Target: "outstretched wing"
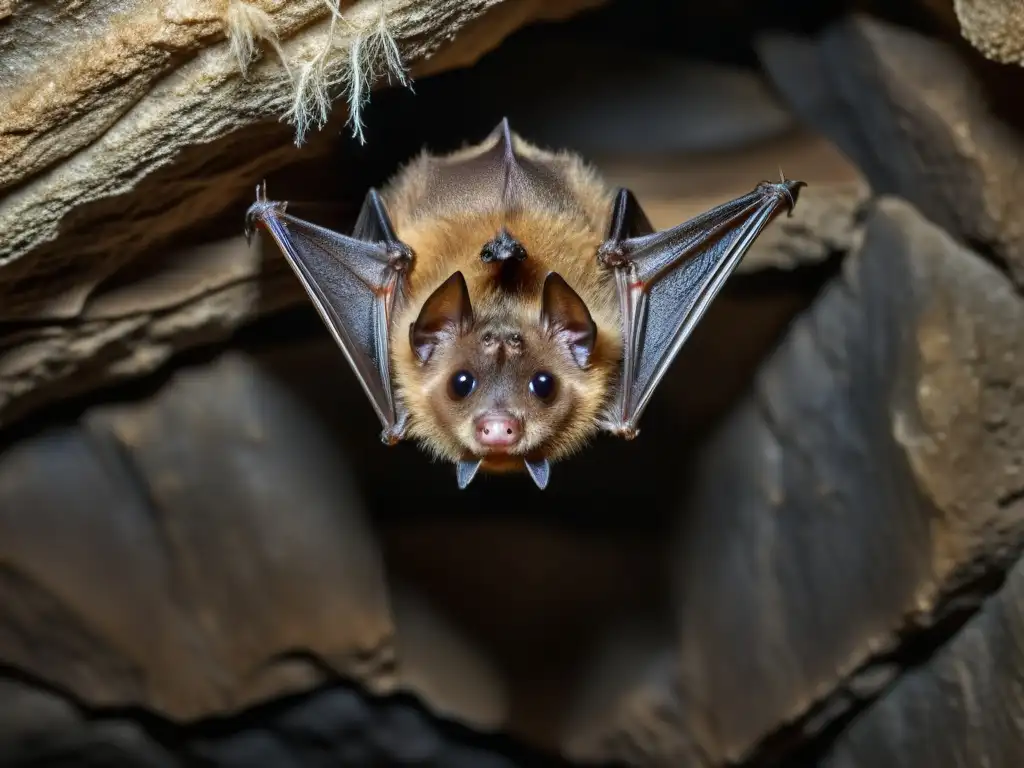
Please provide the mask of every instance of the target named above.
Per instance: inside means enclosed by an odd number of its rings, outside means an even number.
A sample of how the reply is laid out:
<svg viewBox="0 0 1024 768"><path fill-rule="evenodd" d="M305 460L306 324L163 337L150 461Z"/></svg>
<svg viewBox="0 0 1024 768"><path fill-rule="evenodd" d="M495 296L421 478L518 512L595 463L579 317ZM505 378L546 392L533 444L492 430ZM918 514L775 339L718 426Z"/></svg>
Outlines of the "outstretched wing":
<svg viewBox="0 0 1024 768"><path fill-rule="evenodd" d="M676 227L655 233L635 197L626 189L620 190L615 201L608 240L600 247L599 260L606 267L614 270L623 326L624 356L617 393L603 426L609 431L631 440L638 432L638 422L649 400L681 348L725 282L765 226L783 210L792 211L803 182L785 180L779 183L762 182L750 193L720 205Z"/></svg>
<svg viewBox="0 0 1024 768"><path fill-rule="evenodd" d="M407 415L393 397L389 350L389 330L394 313L404 298L407 272L413 257L410 249L397 239L384 206L376 190L370 190L358 217L353 236L346 236L291 216L285 212L286 203L266 200L265 186L257 189L257 198L246 214L246 234L249 238L258 225L268 231L290 264L356 375L383 426L382 440L392 445L404 437Z"/></svg>

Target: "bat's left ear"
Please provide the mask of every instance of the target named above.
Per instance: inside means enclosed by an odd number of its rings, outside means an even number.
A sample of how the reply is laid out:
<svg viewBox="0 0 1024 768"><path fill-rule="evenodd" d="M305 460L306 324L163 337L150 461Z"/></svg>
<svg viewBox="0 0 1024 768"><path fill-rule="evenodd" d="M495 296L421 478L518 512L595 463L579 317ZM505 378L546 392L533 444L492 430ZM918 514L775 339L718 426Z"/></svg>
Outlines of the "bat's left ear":
<svg viewBox="0 0 1024 768"><path fill-rule="evenodd" d="M597 331L596 326L586 305L582 299L557 272L550 272L544 283L541 316L541 322L545 329L566 346L580 367L586 367L594 348Z"/></svg>
<svg viewBox="0 0 1024 768"><path fill-rule="evenodd" d="M410 342L414 352L421 363L426 363L437 346L450 341L468 332L473 325L474 317L467 285L462 272L455 272L427 298L417 318L410 326Z"/></svg>

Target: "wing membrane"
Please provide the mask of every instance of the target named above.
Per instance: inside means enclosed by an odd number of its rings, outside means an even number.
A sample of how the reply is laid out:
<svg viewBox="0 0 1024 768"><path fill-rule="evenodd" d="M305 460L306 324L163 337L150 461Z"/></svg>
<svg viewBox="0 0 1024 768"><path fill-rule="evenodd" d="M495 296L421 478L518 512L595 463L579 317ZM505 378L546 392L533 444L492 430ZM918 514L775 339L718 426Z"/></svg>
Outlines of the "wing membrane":
<svg viewBox="0 0 1024 768"><path fill-rule="evenodd" d="M257 199L247 214L247 233L257 224L269 233L295 273L355 374L384 428L383 440L390 443L402 439L406 415L396 405L392 389L389 348L389 329L396 305L404 299L405 273L412 259L410 251L396 239L382 202L374 189L370 191L356 225L356 236L347 236L286 214L284 203L268 201L259 189Z"/></svg>
<svg viewBox="0 0 1024 768"><path fill-rule="evenodd" d="M777 184L762 183L750 193L720 205L676 227L653 233L646 216L630 193L621 190L616 201L609 238L600 250L601 262L614 270L623 326L624 355L617 395L604 427L629 439L637 434L639 419L671 364L719 291L764 228L783 210L792 210L803 182L785 181Z"/></svg>

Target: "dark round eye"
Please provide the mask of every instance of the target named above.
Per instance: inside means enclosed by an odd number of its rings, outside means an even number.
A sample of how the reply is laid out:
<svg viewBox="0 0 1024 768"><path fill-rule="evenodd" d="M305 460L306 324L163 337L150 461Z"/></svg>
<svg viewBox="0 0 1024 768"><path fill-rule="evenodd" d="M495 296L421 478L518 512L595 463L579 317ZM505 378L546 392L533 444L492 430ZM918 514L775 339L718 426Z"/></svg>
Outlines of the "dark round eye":
<svg viewBox="0 0 1024 768"><path fill-rule="evenodd" d="M449 384L449 388L450 396L454 399L463 399L468 396L474 391L476 384L476 380L471 372L463 370L455 373L451 378Z"/></svg>
<svg viewBox="0 0 1024 768"><path fill-rule="evenodd" d="M548 400L554 394L555 388L555 377L549 372L542 371L534 374L529 383L529 389L534 395L542 400Z"/></svg>

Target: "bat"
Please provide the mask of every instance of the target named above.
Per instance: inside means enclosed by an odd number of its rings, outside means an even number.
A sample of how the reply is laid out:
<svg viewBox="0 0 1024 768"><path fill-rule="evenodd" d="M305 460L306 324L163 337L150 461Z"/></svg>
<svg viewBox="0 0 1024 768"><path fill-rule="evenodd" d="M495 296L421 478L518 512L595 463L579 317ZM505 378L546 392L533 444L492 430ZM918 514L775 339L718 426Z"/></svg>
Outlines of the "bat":
<svg viewBox="0 0 1024 768"><path fill-rule="evenodd" d="M551 463L569 457L601 431L632 440L638 435L640 418L680 349L753 242L777 214L794 209L803 181L759 182L752 191L669 229L657 232L629 189L611 189L577 153L541 149L512 132L506 118L481 142L444 155L423 151L380 188L369 190L350 236L288 215L286 202L268 200L264 182L246 214L245 233L249 241L257 228L266 231L286 258L360 383L382 425L386 445L412 439L436 458L455 464L458 487L465 488L480 470L491 473L526 471L541 490L548 485Z"/></svg>

